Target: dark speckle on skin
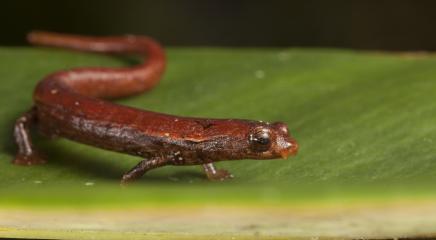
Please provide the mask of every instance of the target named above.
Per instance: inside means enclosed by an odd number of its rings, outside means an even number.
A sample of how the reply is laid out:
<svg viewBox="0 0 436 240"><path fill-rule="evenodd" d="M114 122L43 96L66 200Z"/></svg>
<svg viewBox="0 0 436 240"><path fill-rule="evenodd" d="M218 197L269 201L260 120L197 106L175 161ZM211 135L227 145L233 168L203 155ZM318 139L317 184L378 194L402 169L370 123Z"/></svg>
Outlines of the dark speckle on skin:
<svg viewBox="0 0 436 240"><path fill-rule="evenodd" d="M202 125L200 126L204 129L202 130L206 130L214 125L212 122L206 119L207 120L195 120L196 123L200 125Z"/></svg>

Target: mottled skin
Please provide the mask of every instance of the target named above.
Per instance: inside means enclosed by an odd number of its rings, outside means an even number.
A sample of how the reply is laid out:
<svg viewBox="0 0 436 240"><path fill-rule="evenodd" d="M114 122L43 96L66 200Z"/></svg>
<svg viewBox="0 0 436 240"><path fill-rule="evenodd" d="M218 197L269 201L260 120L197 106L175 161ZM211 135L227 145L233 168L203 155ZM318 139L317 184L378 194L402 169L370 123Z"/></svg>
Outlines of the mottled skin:
<svg viewBox="0 0 436 240"><path fill-rule="evenodd" d="M180 117L122 106L106 101L100 100L137 94L152 88L159 80L165 68L165 57L162 48L153 39L136 36L114 37L88 37L38 32L29 33L29 41L34 44L68 48L77 50L108 53L128 53L146 55L144 63L135 67L123 68L83 68L57 72L45 77L37 86L34 93L34 107L16 121L14 135L19 149L13 163L23 165L31 165L45 162L32 146L29 131L30 124L34 123L44 135L52 137L62 137L106 149L142 157L145 159L122 177L123 183L139 178L148 170L166 165L202 165L209 179L214 180L223 180L232 176L228 171L215 169L212 163L220 160L253 159L272 159L280 157L286 158L297 151L299 145L290 137L286 124L279 122L271 124L259 121L232 119L213 119Z"/></svg>

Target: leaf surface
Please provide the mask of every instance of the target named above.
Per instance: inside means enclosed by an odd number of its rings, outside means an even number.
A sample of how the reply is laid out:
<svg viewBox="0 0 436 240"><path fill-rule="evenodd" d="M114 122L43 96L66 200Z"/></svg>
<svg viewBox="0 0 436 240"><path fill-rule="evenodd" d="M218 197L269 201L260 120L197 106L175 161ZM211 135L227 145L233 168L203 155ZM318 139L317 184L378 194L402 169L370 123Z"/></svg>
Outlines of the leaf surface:
<svg viewBox="0 0 436 240"><path fill-rule="evenodd" d="M144 178L126 189L119 188L119 177L141 159L130 156L98 149L63 139L47 139L34 133L35 144L47 156L48 165L25 167L10 164L16 150L12 136L13 122L32 105L32 91L39 79L56 70L82 66L124 66L130 63L113 57L49 49L21 48L0 48L0 74L2 81L0 89L0 199L0 215L23 217L23 221L32 222L33 214L40 214L41 209L51 209L42 225L26 227L18 222L0 220L0 226L5 226L3 237L33 236L39 231L41 237L91 238L92 234L105 238L105 231L114 231L114 238L127 231L158 234L169 232L167 238L180 237L180 232L190 232L199 236L221 233L245 236L262 232L269 237L362 237L366 236L385 237L415 236L436 232L430 223L436 222L434 201L435 193L433 184L436 179L436 58L430 55L396 55L325 49L181 49L173 48L168 50L168 69L159 86L146 94L118 100L117 103L155 111L178 115L218 118L238 118L285 122L301 147L298 156L284 160L259 161L247 160L221 162L216 165L230 171L236 176L231 182L209 183L198 166L184 167L167 167L151 171ZM178 216L185 216L188 208L194 217L210 208L219 209L207 219L198 218L181 229L177 222L168 223L169 229L162 229L158 225L129 228L129 218L123 212L131 213L134 209L148 209L157 215L181 211ZM76 227L69 227L81 221L79 217L67 220L64 225L51 224L54 217L66 216L60 209L66 209L92 212L104 209L114 209L122 221L111 229L111 222ZM262 225L265 209L283 209L290 218L273 217L281 227ZM410 211L410 221L393 221L397 204ZM355 209L355 214L345 214L346 220L325 226L325 216L340 217L343 211ZM220 220L220 224L208 231L198 231L210 219ZM219 218L219 212L228 213L234 208L235 216L227 221ZM359 209L374 211L374 218L370 220L359 214ZM18 214L15 209L31 209L37 213ZM143 221L144 225L153 221L137 217L133 224ZM362 228L349 227L355 217ZM258 214L255 218L245 214L248 209ZM240 217L247 217L249 223L242 225ZM388 206L384 213L375 211L382 206ZM334 231L348 226L349 232ZM304 218L309 211L312 215L311 221ZM314 224L312 229L304 228L305 224ZM417 217L424 211L425 218ZM230 225L237 227L224 231ZM90 221L99 218L92 215ZM180 217L181 222L190 221Z"/></svg>

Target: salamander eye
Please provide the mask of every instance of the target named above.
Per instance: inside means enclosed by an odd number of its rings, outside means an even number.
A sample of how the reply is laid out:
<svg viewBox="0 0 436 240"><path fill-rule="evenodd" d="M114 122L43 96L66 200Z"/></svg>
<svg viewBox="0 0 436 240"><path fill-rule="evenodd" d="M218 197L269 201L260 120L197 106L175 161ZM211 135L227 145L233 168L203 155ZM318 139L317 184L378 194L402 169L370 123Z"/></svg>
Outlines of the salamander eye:
<svg viewBox="0 0 436 240"><path fill-rule="evenodd" d="M249 139L250 145L252 150L258 152L262 152L266 151L270 148L271 144L270 133L268 129L260 128L262 129L258 129L252 134L250 134Z"/></svg>

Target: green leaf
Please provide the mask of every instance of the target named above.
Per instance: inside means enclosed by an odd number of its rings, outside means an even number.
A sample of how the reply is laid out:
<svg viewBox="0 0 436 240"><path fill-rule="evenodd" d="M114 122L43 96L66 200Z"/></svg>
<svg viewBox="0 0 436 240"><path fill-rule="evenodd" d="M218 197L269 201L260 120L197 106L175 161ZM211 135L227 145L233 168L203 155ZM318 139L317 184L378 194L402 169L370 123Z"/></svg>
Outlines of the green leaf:
<svg viewBox="0 0 436 240"><path fill-rule="evenodd" d="M48 49L0 48L0 105L0 237L79 238L121 238L127 234L132 238L203 238L236 236L249 239L254 235L271 238L290 237L393 237L418 236L435 232L436 214L434 182L436 178L436 100L436 58L430 55L399 55L323 49L168 49L168 69L159 86L146 94L118 100L119 104L177 115L219 118L240 118L285 122L301 146L298 156L285 160L258 161L254 160L227 161L216 164L234 173L235 180L217 183L207 182L199 166L183 167L167 167L151 171L138 182L124 189L119 187L119 177L141 159L134 157L102 150L63 139L47 139L35 133L33 137L38 148L47 156L48 165L25 167L10 164L16 150L12 136L13 122L32 105L32 92L39 79L54 71L81 66L124 66L130 62L112 57Z"/></svg>

